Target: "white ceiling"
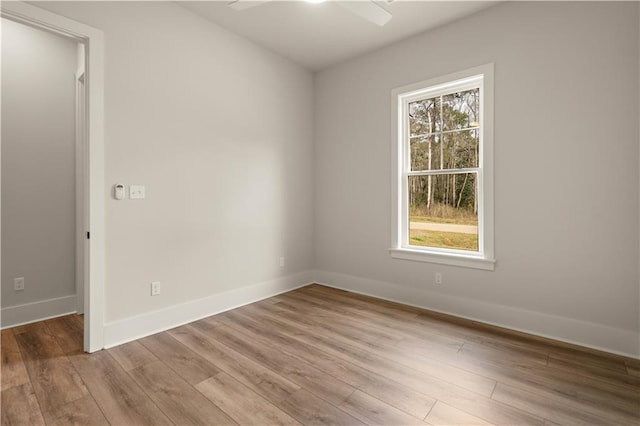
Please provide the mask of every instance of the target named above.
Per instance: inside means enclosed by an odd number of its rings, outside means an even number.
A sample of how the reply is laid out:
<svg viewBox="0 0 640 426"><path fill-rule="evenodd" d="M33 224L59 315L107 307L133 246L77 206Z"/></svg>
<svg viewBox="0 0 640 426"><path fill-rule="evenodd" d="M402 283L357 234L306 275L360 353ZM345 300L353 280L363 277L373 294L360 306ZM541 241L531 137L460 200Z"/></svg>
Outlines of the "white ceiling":
<svg viewBox="0 0 640 426"><path fill-rule="evenodd" d="M348 59L472 14L497 3L496 1L419 1L397 0L389 4L384 2L376 2L393 14L393 19L383 27L371 23L330 1L319 4L312 4L302 0L292 1L269 1L256 7L240 11L228 7L229 1L179 1L180 5L215 23L296 62L313 71L317 71Z"/></svg>

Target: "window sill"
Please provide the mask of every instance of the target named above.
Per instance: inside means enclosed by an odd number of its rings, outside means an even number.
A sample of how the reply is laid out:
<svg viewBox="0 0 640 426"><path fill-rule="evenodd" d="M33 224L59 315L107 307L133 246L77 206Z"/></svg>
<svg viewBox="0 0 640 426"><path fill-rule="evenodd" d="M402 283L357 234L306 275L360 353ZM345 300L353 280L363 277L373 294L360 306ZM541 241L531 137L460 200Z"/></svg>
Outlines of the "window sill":
<svg viewBox="0 0 640 426"><path fill-rule="evenodd" d="M442 264L492 271L494 270L496 260L472 255L466 255L454 253L442 253L430 251L415 250L404 248L390 248L389 251L392 258L422 262Z"/></svg>

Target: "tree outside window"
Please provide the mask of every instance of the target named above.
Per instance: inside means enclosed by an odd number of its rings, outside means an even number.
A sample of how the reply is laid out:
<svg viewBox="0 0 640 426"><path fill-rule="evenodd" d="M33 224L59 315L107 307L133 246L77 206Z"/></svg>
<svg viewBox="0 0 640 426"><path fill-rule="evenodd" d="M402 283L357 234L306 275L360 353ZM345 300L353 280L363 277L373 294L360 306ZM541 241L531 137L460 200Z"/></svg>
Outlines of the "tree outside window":
<svg viewBox="0 0 640 426"><path fill-rule="evenodd" d="M493 245L493 65L489 64L469 70L393 90L393 107L398 121L394 122L393 177L393 214L391 255L396 258L448 264L493 270Z"/></svg>

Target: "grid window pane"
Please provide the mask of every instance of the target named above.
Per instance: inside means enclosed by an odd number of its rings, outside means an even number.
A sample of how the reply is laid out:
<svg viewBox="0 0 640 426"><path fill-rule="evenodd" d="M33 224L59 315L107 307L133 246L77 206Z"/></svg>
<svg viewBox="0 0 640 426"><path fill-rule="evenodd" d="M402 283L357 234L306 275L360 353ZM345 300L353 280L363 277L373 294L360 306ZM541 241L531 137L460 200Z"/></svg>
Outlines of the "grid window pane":
<svg viewBox="0 0 640 426"><path fill-rule="evenodd" d="M416 171L435 170L441 168L441 136L438 134L428 136L411 138L410 143L411 147L411 170Z"/></svg>
<svg viewBox="0 0 640 426"><path fill-rule="evenodd" d="M413 102L409 104L409 120L410 136L423 135L427 135L433 133L440 132L442 123L440 113L441 109L440 104L440 97L437 97Z"/></svg>
<svg viewBox="0 0 640 426"><path fill-rule="evenodd" d="M475 168L479 166L479 130L476 129L445 133L443 137L444 165L443 169Z"/></svg>
<svg viewBox="0 0 640 426"><path fill-rule="evenodd" d="M479 89L475 89L459 92L443 96L442 101L442 107L443 131L449 130L464 129L479 126Z"/></svg>

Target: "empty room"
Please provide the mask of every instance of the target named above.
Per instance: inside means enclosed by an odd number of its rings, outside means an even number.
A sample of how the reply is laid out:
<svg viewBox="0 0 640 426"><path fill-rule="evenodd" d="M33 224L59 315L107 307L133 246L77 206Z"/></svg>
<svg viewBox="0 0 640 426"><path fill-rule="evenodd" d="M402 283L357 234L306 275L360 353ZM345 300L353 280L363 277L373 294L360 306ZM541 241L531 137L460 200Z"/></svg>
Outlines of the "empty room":
<svg viewBox="0 0 640 426"><path fill-rule="evenodd" d="M7 425L599 425L640 424L640 3L636 1L573 1L229 0L225 1L1 1L0 277L1 425Z"/></svg>

